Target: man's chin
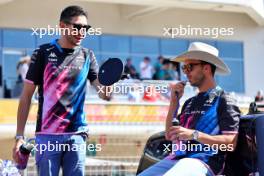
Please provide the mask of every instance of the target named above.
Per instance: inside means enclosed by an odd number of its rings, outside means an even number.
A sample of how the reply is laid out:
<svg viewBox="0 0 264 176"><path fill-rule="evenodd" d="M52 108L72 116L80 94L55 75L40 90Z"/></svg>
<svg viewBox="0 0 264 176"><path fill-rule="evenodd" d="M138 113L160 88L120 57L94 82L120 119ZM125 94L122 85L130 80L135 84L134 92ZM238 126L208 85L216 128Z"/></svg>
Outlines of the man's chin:
<svg viewBox="0 0 264 176"><path fill-rule="evenodd" d="M189 80L190 85L194 87L197 87L197 84L196 83Z"/></svg>
<svg viewBox="0 0 264 176"><path fill-rule="evenodd" d="M74 40L74 45L78 46L81 45L82 40Z"/></svg>
<svg viewBox="0 0 264 176"><path fill-rule="evenodd" d="M74 42L73 45L76 46L80 46L81 44L81 42Z"/></svg>
<svg viewBox="0 0 264 176"><path fill-rule="evenodd" d="M82 45L81 44L82 41L78 41L76 42L75 43L76 46Z"/></svg>

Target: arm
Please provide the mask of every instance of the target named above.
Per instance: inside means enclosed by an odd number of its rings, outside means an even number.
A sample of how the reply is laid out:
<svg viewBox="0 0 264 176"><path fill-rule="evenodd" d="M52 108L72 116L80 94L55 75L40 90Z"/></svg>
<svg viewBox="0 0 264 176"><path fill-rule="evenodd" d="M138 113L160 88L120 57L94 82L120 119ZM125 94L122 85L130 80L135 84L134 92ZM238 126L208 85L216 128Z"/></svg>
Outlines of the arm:
<svg viewBox="0 0 264 176"><path fill-rule="evenodd" d="M112 89L110 88L112 87L108 87L101 85L97 77L98 73L98 66L94 53L90 50L89 49L90 63L90 67L89 71L88 76L87 78L89 79L91 84L96 90L100 98L101 98L108 101L111 99L111 93L110 93Z"/></svg>
<svg viewBox="0 0 264 176"><path fill-rule="evenodd" d="M238 134L239 133L229 134L216 135L214 136L210 135L200 132L199 133L198 141L201 143L205 144L209 144L211 146L214 144L218 144L218 145L222 144L229 145L231 144L233 149L234 150L236 146Z"/></svg>
<svg viewBox="0 0 264 176"><path fill-rule="evenodd" d="M104 86L99 83L98 79L95 79L91 84L94 86L100 98L104 100L110 101L111 99L111 93L112 87L110 86Z"/></svg>
<svg viewBox="0 0 264 176"><path fill-rule="evenodd" d="M168 133L170 129L172 126L172 122L174 113L178 114L179 113L174 111L176 111L176 107L179 106L179 101L182 96L184 92L184 85L180 83L176 83L178 84L172 84L170 85L171 91L171 98L170 102L169 109L166 120L166 139L170 139L168 137ZM178 97L176 96L176 92L178 92Z"/></svg>
<svg viewBox="0 0 264 176"><path fill-rule="evenodd" d="M176 109L177 103L173 101L170 101L169 109L166 120L166 131L167 133L172 125L173 115ZM178 115L178 112L177 113Z"/></svg>
<svg viewBox="0 0 264 176"><path fill-rule="evenodd" d="M17 115L17 124L16 135L24 135L24 131L28 116L31 103L31 99L34 92L36 88L36 85L40 85L42 81L43 77L43 69L44 67L43 62L43 58L42 60L40 49L36 49L33 53L31 57L30 65L26 76L26 80L24 84L23 90L19 101L19 105ZM24 143L24 139L19 139L15 141L15 144L13 148L13 157L16 162L17 162L17 153L20 146Z"/></svg>
<svg viewBox="0 0 264 176"><path fill-rule="evenodd" d="M235 133L216 135L210 135L202 132L198 132L198 137L197 141L201 143L211 145L209 146L216 145L223 145L229 146L231 145L233 151L235 149L238 135L234 132ZM176 140L193 140L193 132L196 130L190 129L189 129L179 126L175 127L171 127L169 130L168 138L173 141Z"/></svg>
<svg viewBox="0 0 264 176"><path fill-rule="evenodd" d="M24 82L24 86L20 99L18 108L17 119L17 126L16 135L24 135L24 130L28 115L29 111L29 110L31 103L32 96L35 90L36 86L32 84Z"/></svg>
<svg viewBox="0 0 264 176"><path fill-rule="evenodd" d="M95 55L94 54L90 49L89 51L90 63L90 67L88 75L88 77L86 77L90 80L91 86L92 84L95 88L100 98L101 98L108 101L112 98L111 97L110 91L112 90L111 87L106 87L100 84L98 78L97 79L98 71L98 66Z"/></svg>
<svg viewBox="0 0 264 176"><path fill-rule="evenodd" d="M232 145L232 150L234 150L236 146L238 135L238 128L239 124L240 112L237 106L235 106L235 103L233 98L225 94L224 93L221 97L218 109L218 116L219 122L220 134L216 135L210 135L205 133L199 132L198 133L198 137L197 141L201 143L212 145L215 144L222 145L220 144L228 145ZM193 134L194 130L178 126L179 127L171 127L169 131L169 135L168 135L171 140L192 140L193 138Z"/></svg>
<svg viewBox="0 0 264 176"><path fill-rule="evenodd" d="M26 82L25 81L24 86L19 102L18 110L17 115L17 124L16 135L20 135L23 136L24 134L25 127L27 120L31 103L31 99L36 87L34 84L31 84ZM16 155L18 151L20 146L24 143L24 140L22 139L17 139L14 146L13 151L13 159L17 162L18 160L17 155Z"/></svg>

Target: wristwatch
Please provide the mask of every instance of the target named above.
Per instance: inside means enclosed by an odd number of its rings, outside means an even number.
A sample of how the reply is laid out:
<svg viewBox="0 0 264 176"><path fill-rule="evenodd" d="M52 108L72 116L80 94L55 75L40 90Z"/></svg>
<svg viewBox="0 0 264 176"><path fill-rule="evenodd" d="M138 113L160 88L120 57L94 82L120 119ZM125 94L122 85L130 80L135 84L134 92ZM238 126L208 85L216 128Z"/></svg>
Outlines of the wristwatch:
<svg viewBox="0 0 264 176"><path fill-rule="evenodd" d="M192 134L192 139L197 141L199 136L199 131L195 130Z"/></svg>
<svg viewBox="0 0 264 176"><path fill-rule="evenodd" d="M14 137L15 139L16 140L22 139L25 140L25 136L21 135L17 135Z"/></svg>

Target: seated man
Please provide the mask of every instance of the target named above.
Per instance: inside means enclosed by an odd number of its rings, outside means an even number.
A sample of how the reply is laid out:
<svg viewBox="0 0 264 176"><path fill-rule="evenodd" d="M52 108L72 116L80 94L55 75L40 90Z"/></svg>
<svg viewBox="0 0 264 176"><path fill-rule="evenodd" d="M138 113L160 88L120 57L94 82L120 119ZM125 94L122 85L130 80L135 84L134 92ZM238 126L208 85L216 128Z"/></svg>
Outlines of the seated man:
<svg viewBox="0 0 264 176"><path fill-rule="evenodd" d="M172 85L172 92L169 110L166 121L166 139L173 141L172 154L161 161L142 172L139 176L158 176L162 175L167 176L210 176L219 174L223 171L225 160L226 152L234 150L236 145L240 114L239 108L235 106L234 101L224 90L215 84L214 74L226 74L231 73L229 69L218 57L218 50L212 46L199 42L195 42L190 44L189 51L177 57L172 61L180 62L184 62L182 68L188 79L191 85L197 87L199 91L197 95L187 100L183 106L180 114L177 118L179 121L180 126L173 126L172 121L178 112L179 100L182 96L184 92L184 86L183 82Z"/></svg>

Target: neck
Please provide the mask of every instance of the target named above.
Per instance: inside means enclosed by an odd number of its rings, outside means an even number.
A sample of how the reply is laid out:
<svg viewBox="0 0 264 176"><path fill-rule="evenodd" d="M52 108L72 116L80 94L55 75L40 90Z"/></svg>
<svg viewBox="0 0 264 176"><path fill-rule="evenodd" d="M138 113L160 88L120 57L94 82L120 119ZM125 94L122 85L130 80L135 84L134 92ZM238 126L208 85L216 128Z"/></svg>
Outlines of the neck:
<svg viewBox="0 0 264 176"><path fill-rule="evenodd" d="M199 86L198 85L199 92L206 92L210 89L212 89L216 87L216 84L214 79L212 78L208 79L205 79L203 83Z"/></svg>
<svg viewBox="0 0 264 176"><path fill-rule="evenodd" d="M58 40L58 44L63 48L64 48L72 49L76 46L74 45L67 41L68 40L64 37L62 37Z"/></svg>

